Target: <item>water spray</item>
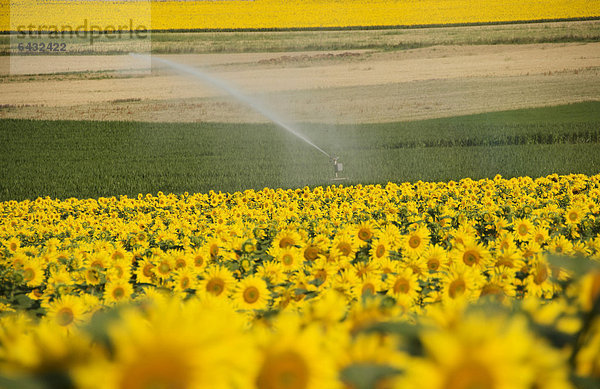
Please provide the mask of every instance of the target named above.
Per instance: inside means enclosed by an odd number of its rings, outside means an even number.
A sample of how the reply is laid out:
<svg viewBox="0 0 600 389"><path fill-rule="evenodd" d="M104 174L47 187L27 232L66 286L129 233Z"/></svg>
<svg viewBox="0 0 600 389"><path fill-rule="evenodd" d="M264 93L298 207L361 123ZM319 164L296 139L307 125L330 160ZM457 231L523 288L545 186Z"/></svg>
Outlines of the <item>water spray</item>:
<svg viewBox="0 0 600 389"><path fill-rule="evenodd" d="M152 60L163 64L182 73L191 75L201 80L206 83L226 92L235 98L274 123L297 137L317 150L328 157L334 164L335 180L345 179L337 176L343 171L343 165L338 161L339 157L333 156L326 152L301 133L296 130L278 115L257 101L246 95L236 88L225 81L214 76L205 73L193 67L175 62L159 57L130 53L130 55L137 58L146 59L150 58Z"/></svg>

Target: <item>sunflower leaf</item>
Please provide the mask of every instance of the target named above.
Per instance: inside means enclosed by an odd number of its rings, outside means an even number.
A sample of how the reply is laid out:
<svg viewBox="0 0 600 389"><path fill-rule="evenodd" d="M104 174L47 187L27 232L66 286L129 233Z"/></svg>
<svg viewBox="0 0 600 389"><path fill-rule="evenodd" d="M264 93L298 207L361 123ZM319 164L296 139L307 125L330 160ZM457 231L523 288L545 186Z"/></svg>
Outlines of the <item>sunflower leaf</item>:
<svg viewBox="0 0 600 389"><path fill-rule="evenodd" d="M32 306L34 301L24 294L19 294L15 296L13 303L14 306L19 308L25 310L31 307Z"/></svg>
<svg viewBox="0 0 600 389"><path fill-rule="evenodd" d="M421 327L417 325L405 322L379 322L365 328L361 331L368 333L376 332L383 334L395 334L401 336L403 340L399 348L412 355L423 355L423 346L419 338L419 334Z"/></svg>
<svg viewBox="0 0 600 389"><path fill-rule="evenodd" d="M588 377L575 376L571 376L571 380L577 389L597 389L600 385L600 380Z"/></svg>
<svg viewBox="0 0 600 389"><path fill-rule="evenodd" d="M551 265L568 270L574 273L575 277L580 277L592 271L596 270L600 270L600 264L580 256L574 257L563 256L557 255L548 255L548 260Z"/></svg>
<svg viewBox="0 0 600 389"><path fill-rule="evenodd" d="M10 378L0 375L0 387L7 389L45 389L46 387L42 382L32 377L28 377Z"/></svg>
<svg viewBox="0 0 600 389"><path fill-rule="evenodd" d="M354 364L347 367L341 371L341 378L344 382L357 389L368 389L376 387L378 382L383 379L402 373L402 370L387 365L373 364L368 364Z"/></svg>
<svg viewBox="0 0 600 389"><path fill-rule="evenodd" d="M0 388L9 389L66 389L75 388L69 377L64 372L51 372L34 376L28 376L10 377L0 375Z"/></svg>
<svg viewBox="0 0 600 389"><path fill-rule="evenodd" d="M548 340L554 347L558 348L562 348L573 343L576 338L576 334L569 334L561 331L551 326L543 325L532 322L530 324L531 327L537 334L542 336Z"/></svg>

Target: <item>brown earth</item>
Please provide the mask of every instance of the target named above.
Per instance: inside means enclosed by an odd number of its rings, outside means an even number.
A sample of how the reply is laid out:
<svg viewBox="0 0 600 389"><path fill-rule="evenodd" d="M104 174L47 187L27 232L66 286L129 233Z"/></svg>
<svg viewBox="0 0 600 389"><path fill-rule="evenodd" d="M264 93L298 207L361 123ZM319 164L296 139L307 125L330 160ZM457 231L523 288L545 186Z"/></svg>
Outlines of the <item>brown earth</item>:
<svg viewBox="0 0 600 389"><path fill-rule="evenodd" d="M166 59L204 69L294 120L332 123L377 122L448 116L488 111L541 106L600 99L600 43L555 43L551 44L472 46L438 46L420 49L383 52L366 51L164 55ZM136 73L140 65L130 56L82 56L78 57L23 57L18 64L20 75L0 75L0 118L120 120L187 122L208 121L255 122L263 119L222 92L188 76L184 76L156 64L151 73ZM7 68L8 57L0 57L0 69Z"/></svg>

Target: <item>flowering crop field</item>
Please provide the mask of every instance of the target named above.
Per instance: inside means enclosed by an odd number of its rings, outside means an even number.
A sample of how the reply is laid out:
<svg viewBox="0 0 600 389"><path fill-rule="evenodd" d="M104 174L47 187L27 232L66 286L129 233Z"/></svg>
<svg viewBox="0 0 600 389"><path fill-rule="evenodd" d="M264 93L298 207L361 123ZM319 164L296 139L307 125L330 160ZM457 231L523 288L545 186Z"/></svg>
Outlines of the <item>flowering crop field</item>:
<svg viewBox="0 0 600 389"><path fill-rule="evenodd" d="M0 5L0 31L13 30L30 26L35 30L39 28L53 26L60 30L82 26L92 29L114 30L116 26L124 25L127 30L131 20L133 28L139 27L164 30L183 29L249 29L383 26L502 22L511 21L595 17L600 16L600 10L593 0L555 0L551 1L533 0L523 1L509 0L422 0L418 1L398 0L322 0L188 1L121 1L117 2L97 1L40 2L33 0L1 0Z"/></svg>
<svg viewBox="0 0 600 389"><path fill-rule="evenodd" d="M0 79L18 97L47 85L58 94L70 92L62 86L89 80L91 85L114 77L114 96L89 102L77 88L77 101L54 105L51 101L0 104L1 115L24 109L24 118L0 121L0 389L134 389L149 388L298 389L371 388L492 389L600 387L600 129L598 93L582 92L571 104L408 122L339 124L297 123L297 130L345 163L344 185L331 185L331 161L306 143L271 123L135 121L105 113L99 121L88 120L85 111L102 113L101 104L114 104L118 110L143 109L152 96L125 96L126 74L87 70L80 73L9 75ZM596 42L597 22L471 27L461 25L600 17L596 1L433 0L75 1L0 0L0 31L76 31L72 54L124 54L131 48L112 41L118 31L156 29L151 35L127 34L134 44L157 53L188 53L355 49L397 50L430 46ZM557 72L570 77L593 77L598 67L578 64ZM0 52L8 54L22 34L5 34L0 40ZM260 63L222 64L226 69L262 69ZM313 59L324 66L343 59L328 53ZM186 101L183 110L204 110L203 102ZM537 75L554 82L556 73L534 69ZM492 101L501 90L488 90L489 108L500 109ZM376 27L434 26L449 28L380 29ZM138 79L150 84L160 79L149 74ZM421 110L437 110L434 98ZM557 96L566 90L565 83L557 84ZM160 110L165 99L151 103ZM39 115L47 108L57 116Z"/></svg>
<svg viewBox="0 0 600 389"><path fill-rule="evenodd" d="M540 178L491 179L325 187L179 195L167 194L56 200L48 198L0 203L0 284L2 299L0 325L0 384L4 387L69 388L203 388L380 388L563 388L598 385L600 362L600 175L552 175Z"/></svg>

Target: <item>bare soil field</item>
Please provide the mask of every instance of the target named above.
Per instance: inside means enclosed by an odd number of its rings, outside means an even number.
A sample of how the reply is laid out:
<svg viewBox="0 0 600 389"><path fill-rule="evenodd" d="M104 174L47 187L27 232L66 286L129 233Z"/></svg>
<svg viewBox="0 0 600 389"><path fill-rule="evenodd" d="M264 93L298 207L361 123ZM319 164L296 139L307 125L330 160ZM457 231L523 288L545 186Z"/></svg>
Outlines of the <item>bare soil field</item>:
<svg viewBox="0 0 600 389"><path fill-rule="evenodd" d="M295 121L341 123L397 121L558 104L600 99L600 42L587 43L553 43L510 45L448 45L398 51L357 50L280 53L194 54L160 55L170 60L199 68L236 86L246 94L254 96ZM72 56L70 57L21 57L23 75L0 75L0 118L119 120L182 122L213 121L242 122L260 122L265 120L234 101L221 91L208 87L201 82L156 64L151 73L131 73L136 67L134 59L128 56ZM0 61L8 61L9 57L0 57Z"/></svg>

